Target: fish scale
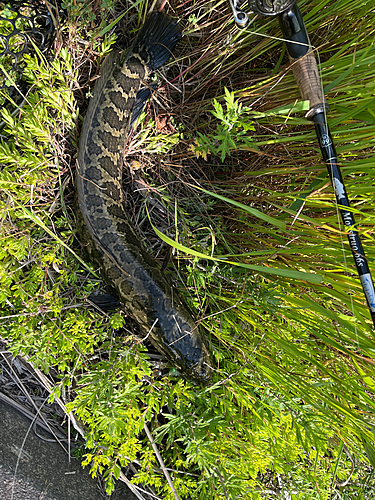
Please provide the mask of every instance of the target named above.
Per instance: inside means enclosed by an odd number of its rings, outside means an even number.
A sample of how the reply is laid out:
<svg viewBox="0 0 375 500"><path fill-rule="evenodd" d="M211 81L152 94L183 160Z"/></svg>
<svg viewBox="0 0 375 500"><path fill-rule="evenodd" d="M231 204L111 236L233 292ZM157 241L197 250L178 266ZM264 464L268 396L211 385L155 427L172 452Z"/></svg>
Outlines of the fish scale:
<svg viewBox="0 0 375 500"><path fill-rule="evenodd" d="M104 279L115 291L128 312L138 323L142 331L157 349L161 352L187 377L200 382L208 381L211 375L212 362L205 338L176 292L141 245L125 211L121 184L124 149L133 109L141 82L151 72L167 61L181 36L181 28L167 16L157 12L149 17L130 48L124 64L120 66L118 54L114 51L104 60L86 116L81 135L76 182L79 210L79 231L87 245L91 261L100 267ZM143 100L148 97L143 93Z"/></svg>

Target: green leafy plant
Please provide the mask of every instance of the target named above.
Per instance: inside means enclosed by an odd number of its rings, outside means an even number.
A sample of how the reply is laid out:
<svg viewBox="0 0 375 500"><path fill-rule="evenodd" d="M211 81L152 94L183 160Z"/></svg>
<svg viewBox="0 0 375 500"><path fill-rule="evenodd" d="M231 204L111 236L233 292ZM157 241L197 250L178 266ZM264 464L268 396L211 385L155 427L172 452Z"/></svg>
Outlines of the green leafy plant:
<svg viewBox="0 0 375 500"><path fill-rule="evenodd" d="M143 112L137 121L142 124L139 131L137 132L130 145L130 152L134 154L135 153L142 150L148 153L164 154L172 150L173 147L177 145L184 135L179 131L169 134L156 133L155 120L150 120L146 123L142 123L147 114Z"/></svg>
<svg viewBox="0 0 375 500"><path fill-rule="evenodd" d="M218 121L215 131L205 135L198 131L198 137L192 147L193 152L199 157L207 158L207 154L219 155L222 163L228 154L229 156L232 151L246 147L250 149L258 149L253 137L249 137L249 133L255 130L253 122L249 121L248 115L250 108L242 105L242 103L235 99L235 94L226 88L224 97L226 109L215 99L213 100L214 110L210 112Z"/></svg>

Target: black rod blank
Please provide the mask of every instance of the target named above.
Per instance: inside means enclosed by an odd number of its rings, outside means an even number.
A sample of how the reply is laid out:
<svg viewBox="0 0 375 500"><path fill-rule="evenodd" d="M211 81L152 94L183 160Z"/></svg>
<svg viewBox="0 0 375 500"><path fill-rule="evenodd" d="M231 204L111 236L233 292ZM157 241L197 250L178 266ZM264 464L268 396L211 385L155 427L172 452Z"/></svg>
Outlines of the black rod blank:
<svg viewBox="0 0 375 500"><path fill-rule="evenodd" d="M327 122L326 111L330 109L326 103L319 77L317 65L301 14L296 3L292 8L278 15L280 25L290 58L293 71L303 98L310 101L310 108L306 117L314 122L317 136L322 155L325 163L333 186L336 199L343 222L347 229L348 239L373 323L375 327L375 289L367 261L355 222L339 166L335 146Z"/></svg>

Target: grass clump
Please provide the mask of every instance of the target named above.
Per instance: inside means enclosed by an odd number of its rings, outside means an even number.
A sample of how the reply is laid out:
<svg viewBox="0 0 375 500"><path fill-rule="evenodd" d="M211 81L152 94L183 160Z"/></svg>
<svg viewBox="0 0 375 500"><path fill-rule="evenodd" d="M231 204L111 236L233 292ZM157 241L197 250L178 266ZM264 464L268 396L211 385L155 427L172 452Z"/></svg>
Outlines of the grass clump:
<svg viewBox="0 0 375 500"><path fill-rule="evenodd" d="M162 499L174 498L144 426L149 429L180 498L212 499L289 497L294 498L370 498L374 488L374 335L337 211L311 126L302 116L308 104L301 102L283 51L276 20L254 18L249 31L236 31L228 4L220 1L209 8L203 3L176 4L170 12L186 21L185 36L172 63L160 71L160 80L174 83L159 89L127 146L126 163L136 160L142 168L124 175L124 189L128 192L127 207L141 240L160 263L172 254L168 272L194 310L209 339L215 362L213 382L206 387L195 386L155 359L124 310L108 316L88 306L87 297L101 286L98 271L85 261L84 252L75 237L73 174L80 126L96 71L90 63L107 53L115 40L130 41L124 23L135 30L143 21L149 5L142 1L130 8L117 4L100 5L92 14L86 1L67 5L70 17L61 35L64 45L51 65L32 57L26 58L25 76L32 85L16 114L3 107L0 152L1 174L0 333L13 353L26 355L49 375L54 384L53 398L63 398L67 411L75 412L86 432L85 462L94 474L103 473L109 492L120 475L131 463L131 481ZM329 120L342 162L346 184L370 263L373 269L373 102L374 75L372 2L315 1L300 3L312 41L319 49L322 76L331 109ZM88 24L95 29L88 35Z"/></svg>

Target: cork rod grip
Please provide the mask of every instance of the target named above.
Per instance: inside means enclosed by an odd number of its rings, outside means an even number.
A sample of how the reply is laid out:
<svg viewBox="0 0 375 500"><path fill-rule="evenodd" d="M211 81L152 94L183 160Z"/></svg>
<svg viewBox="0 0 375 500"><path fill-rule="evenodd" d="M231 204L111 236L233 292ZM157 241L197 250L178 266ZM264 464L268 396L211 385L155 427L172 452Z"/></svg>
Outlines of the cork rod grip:
<svg viewBox="0 0 375 500"><path fill-rule="evenodd" d="M319 74L317 63L313 52L309 51L307 54L297 59L290 58L291 62L293 63L292 70L302 96L303 100L310 100L310 109L323 105L326 103Z"/></svg>

